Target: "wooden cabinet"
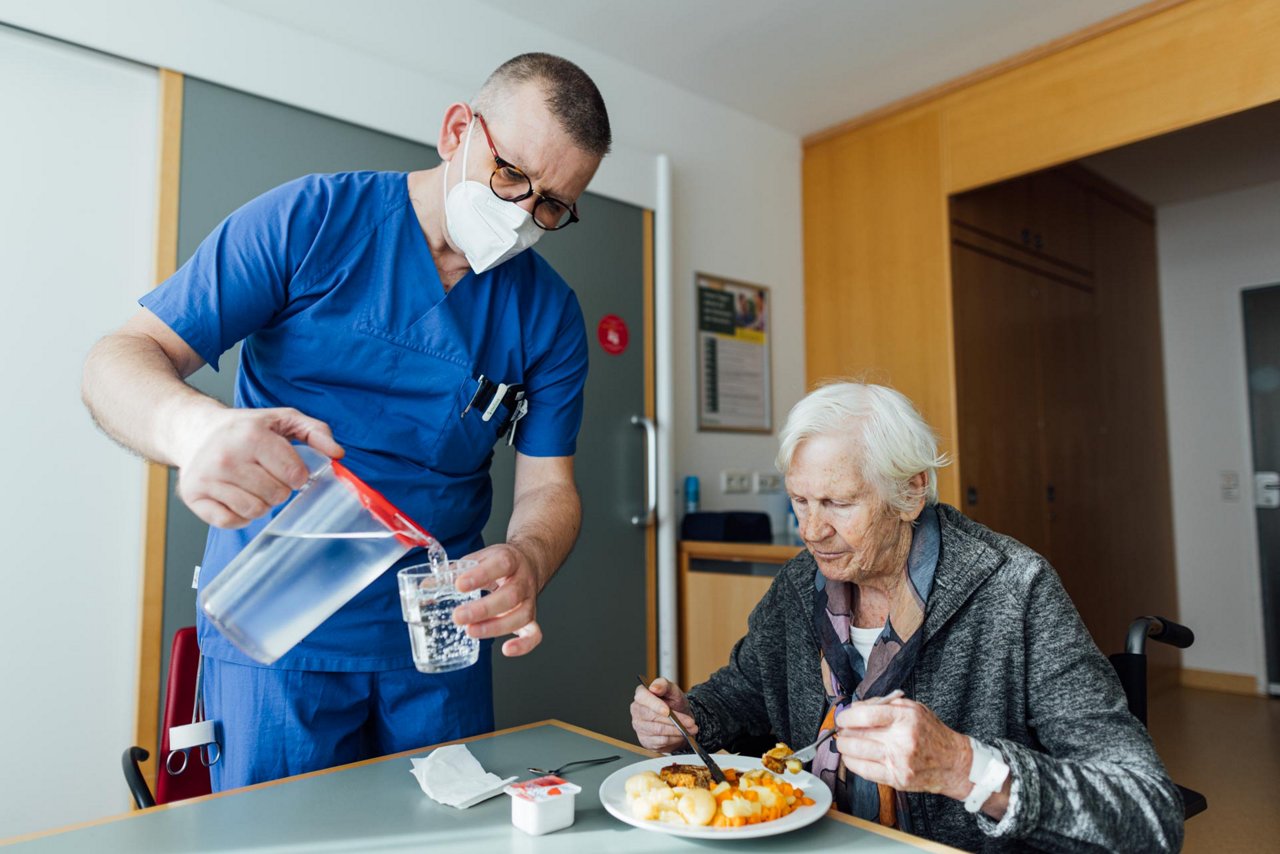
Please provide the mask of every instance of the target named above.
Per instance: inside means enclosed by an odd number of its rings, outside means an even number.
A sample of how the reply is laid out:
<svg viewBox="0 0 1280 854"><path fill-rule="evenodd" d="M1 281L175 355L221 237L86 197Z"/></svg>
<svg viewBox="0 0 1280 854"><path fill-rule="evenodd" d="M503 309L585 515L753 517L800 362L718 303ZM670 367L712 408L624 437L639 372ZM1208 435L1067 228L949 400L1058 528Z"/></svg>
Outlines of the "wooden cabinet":
<svg viewBox="0 0 1280 854"><path fill-rule="evenodd" d="M956 197L953 204L952 250L959 463L963 509L971 517L1036 549L1051 561L1100 647L1116 649L1128 620L1144 613L1177 613L1167 509L1169 499L1153 222L1148 208L1079 168L1044 173ZM994 229L1018 221L1039 223L1047 235L1040 256L998 238ZM1147 541L1140 520L1144 501L1154 499L1156 535Z"/></svg>
<svg viewBox="0 0 1280 854"><path fill-rule="evenodd" d="M1097 251L1099 386L1103 415L1102 436L1098 444L1097 483L1106 517L1098 532L1107 554L1104 580L1110 624L1126 622L1138 614L1164 614L1179 619L1171 505L1169 456L1154 222L1150 209L1122 196L1098 195L1093 200L1091 217ZM1152 668L1171 668L1180 661L1177 649L1158 643L1147 645ZM1153 669L1152 686L1162 677ZM1197 630L1212 631L1212 627L1195 626Z"/></svg>
<svg viewBox="0 0 1280 854"><path fill-rule="evenodd" d="M1040 360L1042 467L1048 535L1047 554L1061 574L1068 592L1076 602L1087 625L1098 628L1098 642L1119 637L1124 626L1110 624L1102 591L1106 586L1098 538L1101 511L1097 447L1102 433L1103 407L1098 380L1096 294L1076 287L1050 283L1041 289Z"/></svg>
<svg viewBox="0 0 1280 854"><path fill-rule="evenodd" d="M732 647L746 632L748 615L769 588L779 568L801 551L801 546L789 545L692 541L684 540L679 546L680 636L680 685L686 689L706 680L714 671L727 664Z"/></svg>
<svg viewBox="0 0 1280 854"><path fill-rule="evenodd" d="M1090 226L1090 192L1075 169L1060 169L1038 173L1028 178L994 185L954 197L951 207L953 227L962 235L983 237L996 242L1001 254L1026 263L1044 265L1070 276L1088 275L1093 269L1092 232Z"/></svg>
<svg viewBox="0 0 1280 854"><path fill-rule="evenodd" d="M1048 530L1042 502L1028 499L1044 488L1041 451L1037 329L1041 312L1039 290L1043 286L1030 272L962 244L954 247L953 260L957 294L954 313L960 434L959 455L963 462L961 489L966 513L997 531L1009 533L1037 550L1048 550Z"/></svg>
<svg viewBox="0 0 1280 854"><path fill-rule="evenodd" d="M1094 271L1093 248L1093 234L1090 221L1091 193L1080 179L1078 169L1060 169L1037 173L1029 178L1031 202L1030 228L1033 232L1033 250L1039 256L1080 272Z"/></svg>

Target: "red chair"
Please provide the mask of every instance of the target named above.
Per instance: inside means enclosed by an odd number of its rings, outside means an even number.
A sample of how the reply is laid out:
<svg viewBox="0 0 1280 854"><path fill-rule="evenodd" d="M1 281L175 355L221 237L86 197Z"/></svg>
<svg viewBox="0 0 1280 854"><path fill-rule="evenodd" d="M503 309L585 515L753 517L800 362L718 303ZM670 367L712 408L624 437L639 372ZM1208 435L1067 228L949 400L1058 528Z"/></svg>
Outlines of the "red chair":
<svg viewBox="0 0 1280 854"><path fill-rule="evenodd" d="M176 631L172 644L165 698L165 708L161 731L160 755L157 759L156 792L153 796L137 763L149 759L149 752L140 746L128 747L122 758L124 775L136 805L141 809L211 793L209 770L192 750L185 767L179 775L170 774L165 760L169 755L169 728L192 722L200 655L195 627L187 627Z"/></svg>

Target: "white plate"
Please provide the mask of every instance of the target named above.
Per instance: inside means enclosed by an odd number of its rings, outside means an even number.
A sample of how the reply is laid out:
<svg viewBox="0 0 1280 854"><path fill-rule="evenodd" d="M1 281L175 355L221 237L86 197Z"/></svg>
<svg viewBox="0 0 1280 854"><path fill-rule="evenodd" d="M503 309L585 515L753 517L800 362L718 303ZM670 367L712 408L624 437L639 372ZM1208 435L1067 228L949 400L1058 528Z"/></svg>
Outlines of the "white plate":
<svg viewBox="0 0 1280 854"><path fill-rule="evenodd" d="M694 827L635 818L630 812L625 790L626 781L633 775L646 771L659 772L661 768L673 763L702 765L701 760L693 754L659 757L634 763L611 774L601 785L599 797L606 810L619 820L638 828L684 837L706 839L752 838L770 836L795 830L817 821L825 815L832 802L831 792L819 778L805 771L780 776L816 802L812 805L802 806L780 819L732 828ZM761 758L716 753L713 758L721 768L733 768L743 771L762 768Z"/></svg>

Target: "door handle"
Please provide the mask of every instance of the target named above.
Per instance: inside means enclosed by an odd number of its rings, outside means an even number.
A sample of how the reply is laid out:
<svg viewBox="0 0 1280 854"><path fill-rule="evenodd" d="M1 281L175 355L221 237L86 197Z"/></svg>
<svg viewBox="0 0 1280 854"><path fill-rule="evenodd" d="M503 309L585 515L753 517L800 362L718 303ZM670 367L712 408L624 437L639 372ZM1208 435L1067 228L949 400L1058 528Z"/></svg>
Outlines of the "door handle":
<svg viewBox="0 0 1280 854"><path fill-rule="evenodd" d="M636 515L631 517L631 524L638 527L647 527L655 523L658 491L658 474L656 425L652 419L639 415L632 415L630 424L643 428L645 433L646 481L645 515Z"/></svg>
<svg viewBox="0 0 1280 854"><path fill-rule="evenodd" d="M1280 473L1270 471L1254 472L1255 490L1255 506L1259 508L1275 508L1280 507Z"/></svg>

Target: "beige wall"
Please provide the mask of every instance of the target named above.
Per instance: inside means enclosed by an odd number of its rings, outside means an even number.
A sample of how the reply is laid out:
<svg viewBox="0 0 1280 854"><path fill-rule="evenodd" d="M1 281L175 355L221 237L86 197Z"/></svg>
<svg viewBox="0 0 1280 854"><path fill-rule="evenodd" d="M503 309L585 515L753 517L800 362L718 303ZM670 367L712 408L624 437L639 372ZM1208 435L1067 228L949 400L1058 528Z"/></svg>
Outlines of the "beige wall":
<svg viewBox="0 0 1280 854"><path fill-rule="evenodd" d="M1157 211L1161 298L1180 611L1185 622L1197 632L1197 643L1183 655L1185 667L1255 676L1260 688L1264 685L1265 669L1257 532L1252 496L1252 465L1241 293L1247 287L1280 283L1280 183L1267 184L1163 207ZM1241 494L1236 502L1222 499L1219 473L1232 470L1240 476Z"/></svg>

